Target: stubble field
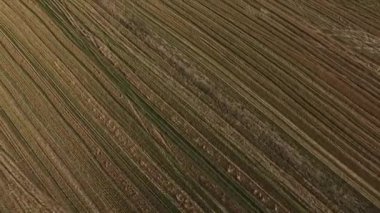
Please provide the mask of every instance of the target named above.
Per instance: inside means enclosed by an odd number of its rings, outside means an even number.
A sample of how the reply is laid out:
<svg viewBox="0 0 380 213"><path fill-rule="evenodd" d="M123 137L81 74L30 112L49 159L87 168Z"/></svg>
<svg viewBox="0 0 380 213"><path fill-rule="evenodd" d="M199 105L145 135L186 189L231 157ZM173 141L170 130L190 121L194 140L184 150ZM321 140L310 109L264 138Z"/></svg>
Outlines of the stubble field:
<svg viewBox="0 0 380 213"><path fill-rule="evenodd" d="M0 0L0 212L316 212L379 212L380 204L380 4L377 0L316 0L312 1L290 0L172 0Z"/></svg>

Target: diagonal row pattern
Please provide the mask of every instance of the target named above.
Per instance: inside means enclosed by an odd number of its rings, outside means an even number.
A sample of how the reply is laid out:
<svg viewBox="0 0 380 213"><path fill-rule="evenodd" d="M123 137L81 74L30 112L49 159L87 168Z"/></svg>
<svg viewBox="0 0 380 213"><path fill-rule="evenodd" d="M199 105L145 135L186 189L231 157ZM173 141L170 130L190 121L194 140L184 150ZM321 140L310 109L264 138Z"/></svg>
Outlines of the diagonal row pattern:
<svg viewBox="0 0 380 213"><path fill-rule="evenodd" d="M127 0L0 0L0 212L37 211L70 212L82 211L99 212L263 212L377 212L380 207L380 21L380 5L373 1L372 6L355 1L325 0L308 1L218 0L201 1Z"/></svg>

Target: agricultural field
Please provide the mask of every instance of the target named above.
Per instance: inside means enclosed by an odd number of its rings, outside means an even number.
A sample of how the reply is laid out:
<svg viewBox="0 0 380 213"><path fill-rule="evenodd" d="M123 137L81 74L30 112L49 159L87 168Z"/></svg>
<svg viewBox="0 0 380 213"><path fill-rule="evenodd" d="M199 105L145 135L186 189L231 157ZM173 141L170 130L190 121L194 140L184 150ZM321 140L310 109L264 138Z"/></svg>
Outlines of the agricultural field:
<svg viewBox="0 0 380 213"><path fill-rule="evenodd" d="M380 1L375 0L90 0L0 0L0 212L253 212L380 212Z"/></svg>

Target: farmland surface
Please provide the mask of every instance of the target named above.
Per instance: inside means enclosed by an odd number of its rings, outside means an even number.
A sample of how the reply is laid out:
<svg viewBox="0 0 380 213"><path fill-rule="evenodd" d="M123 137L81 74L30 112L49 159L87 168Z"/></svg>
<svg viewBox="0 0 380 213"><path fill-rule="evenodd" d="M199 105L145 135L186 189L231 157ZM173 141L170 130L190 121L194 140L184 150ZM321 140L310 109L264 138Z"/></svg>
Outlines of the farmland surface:
<svg viewBox="0 0 380 213"><path fill-rule="evenodd" d="M0 212L380 212L380 0L98 0L0 0Z"/></svg>

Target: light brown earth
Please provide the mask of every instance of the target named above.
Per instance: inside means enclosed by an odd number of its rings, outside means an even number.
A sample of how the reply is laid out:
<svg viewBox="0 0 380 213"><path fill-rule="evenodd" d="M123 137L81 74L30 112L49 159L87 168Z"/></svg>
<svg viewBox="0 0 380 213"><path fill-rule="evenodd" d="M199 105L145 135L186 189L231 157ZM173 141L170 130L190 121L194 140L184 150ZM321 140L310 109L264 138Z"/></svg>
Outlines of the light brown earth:
<svg viewBox="0 0 380 213"><path fill-rule="evenodd" d="M380 2L376 0L316 0L312 1L290 0L72 0L0 0L0 212L368 212L380 212Z"/></svg>

